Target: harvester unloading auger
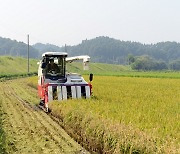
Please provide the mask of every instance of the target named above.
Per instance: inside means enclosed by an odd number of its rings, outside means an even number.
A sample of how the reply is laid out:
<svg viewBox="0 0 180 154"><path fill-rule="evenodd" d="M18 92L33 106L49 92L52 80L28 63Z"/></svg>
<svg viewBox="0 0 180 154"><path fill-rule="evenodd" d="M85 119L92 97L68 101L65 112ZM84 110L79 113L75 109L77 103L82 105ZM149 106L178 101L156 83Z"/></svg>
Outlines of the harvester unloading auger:
<svg viewBox="0 0 180 154"><path fill-rule="evenodd" d="M66 72L66 64L67 62L71 62L77 60L83 60L84 71L85 69L87 71L90 58L89 56L83 56L67 57L68 54L65 52L47 52L42 55L42 61L41 59L39 63L38 76L38 93L40 98L40 102L39 106L45 110L47 113L48 111L48 103L52 101L53 100L60 100L58 101L65 100L71 98L90 98L90 97L92 93L92 87L91 82L93 78L93 74L90 74L90 82L88 83L85 81L83 77L75 73L70 73Z"/></svg>

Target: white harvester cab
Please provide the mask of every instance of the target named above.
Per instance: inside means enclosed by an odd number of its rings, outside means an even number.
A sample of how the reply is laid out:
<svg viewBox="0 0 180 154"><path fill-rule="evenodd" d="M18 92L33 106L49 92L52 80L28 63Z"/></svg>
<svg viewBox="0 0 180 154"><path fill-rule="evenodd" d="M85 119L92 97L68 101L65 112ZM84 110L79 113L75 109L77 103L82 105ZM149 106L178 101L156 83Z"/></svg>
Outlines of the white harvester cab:
<svg viewBox="0 0 180 154"><path fill-rule="evenodd" d="M66 70L66 63L68 62L72 62L76 60L83 60L83 65L85 70L87 70L90 59L90 57L86 55L84 56L66 57L69 55L65 52L47 52L43 54L42 55L42 61L41 59L39 63L38 76L38 93L41 100L40 102L40 106L44 107L48 112L48 103L52 101L53 100L59 100L59 101L68 99L73 98L71 99L78 98L90 98L90 97L92 93L92 87L91 83L93 76L94 75L90 74L90 83L86 82L82 76L78 74L74 73L67 73Z"/></svg>

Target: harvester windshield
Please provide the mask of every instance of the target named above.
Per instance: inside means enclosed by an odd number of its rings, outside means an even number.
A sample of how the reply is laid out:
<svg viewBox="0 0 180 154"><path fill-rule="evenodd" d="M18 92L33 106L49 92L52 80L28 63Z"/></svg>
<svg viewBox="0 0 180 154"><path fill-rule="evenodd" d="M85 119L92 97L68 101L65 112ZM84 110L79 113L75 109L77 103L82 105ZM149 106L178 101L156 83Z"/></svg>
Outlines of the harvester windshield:
<svg viewBox="0 0 180 154"><path fill-rule="evenodd" d="M46 58L46 66L44 67L44 71L46 78L57 77L55 76L60 77L65 77L65 68L66 64L65 61L65 57L53 57L49 58Z"/></svg>

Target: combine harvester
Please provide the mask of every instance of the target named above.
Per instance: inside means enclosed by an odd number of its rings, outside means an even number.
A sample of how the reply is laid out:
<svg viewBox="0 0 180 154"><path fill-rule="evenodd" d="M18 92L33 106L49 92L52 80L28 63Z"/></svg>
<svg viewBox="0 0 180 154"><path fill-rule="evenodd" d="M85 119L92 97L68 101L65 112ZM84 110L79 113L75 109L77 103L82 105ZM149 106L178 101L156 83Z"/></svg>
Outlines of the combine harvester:
<svg viewBox="0 0 180 154"><path fill-rule="evenodd" d="M48 108L48 103L52 101L53 100L59 100L59 101L68 99L83 98L90 98L90 97L92 93L92 87L91 82L93 78L93 74L90 74L90 78L89 76L90 82L88 83L86 82L83 77L75 73L70 73L66 72L66 63L68 62L72 62L76 60L83 60L84 71L89 69L88 63L89 64L90 57L86 55L87 56L66 57L69 55L65 52L47 52L43 54L42 55L42 61L41 59L39 63L38 76L38 94L40 98L40 105L39 103L40 108L41 108L47 112L49 111Z"/></svg>

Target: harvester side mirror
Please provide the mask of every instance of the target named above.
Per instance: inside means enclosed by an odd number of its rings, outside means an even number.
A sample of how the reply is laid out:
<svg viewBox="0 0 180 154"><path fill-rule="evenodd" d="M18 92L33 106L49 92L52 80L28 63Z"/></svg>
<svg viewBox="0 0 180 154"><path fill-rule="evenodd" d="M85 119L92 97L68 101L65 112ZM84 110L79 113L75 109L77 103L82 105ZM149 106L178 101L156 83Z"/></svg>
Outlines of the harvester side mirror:
<svg viewBox="0 0 180 154"><path fill-rule="evenodd" d="M93 79L93 74L91 73L89 77L90 83Z"/></svg>

